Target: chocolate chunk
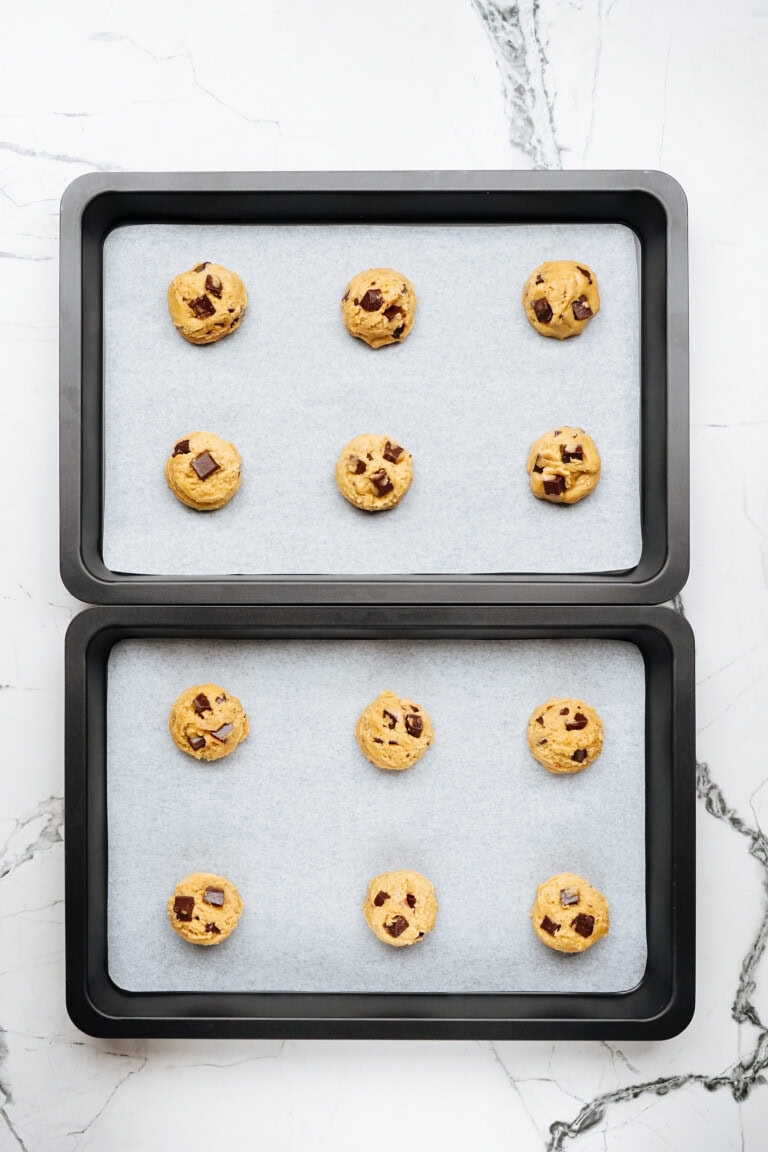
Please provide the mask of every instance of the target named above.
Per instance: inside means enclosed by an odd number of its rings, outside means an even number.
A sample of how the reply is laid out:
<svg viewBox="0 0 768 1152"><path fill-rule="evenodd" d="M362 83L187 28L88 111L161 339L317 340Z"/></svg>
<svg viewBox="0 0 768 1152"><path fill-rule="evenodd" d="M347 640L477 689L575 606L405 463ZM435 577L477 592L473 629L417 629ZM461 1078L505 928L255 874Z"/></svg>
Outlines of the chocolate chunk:
<svg viewBox="0 0 768 1152"><path fill-rule="evenodd" d="M372 461L373 459L373 457L371 453L369 452L365 454L368 461Z"/></svg>
<svg viewBox="0 0 768 1152"><path fill-rule="evenodd" d="M204 294L197 298L189 301L189 305L194 315L198 318L204 318L214 315L216 310L215 307L207 295Z"/></svg>
<svg viewBox="0 0 768 1152"><path fill-rule="evenodd" d="M560 448L561 454L561 458L564 463L570 463L572 459L575 459L583 462L583 449L582 445L571 446L567 445L561 445Z"/></svg>
<svg viewBox="0 0 768 1152"><path fill-rule="evenodd" d="M207 711L212 711L210 703L207 697L202 692L194 698L192 702L195 711L200 717Z"/></svg>
<svg viewBox="0 0 768 1152"><path fill-rule="evenodd" d="M216 934L221 934L221 930L213 923L207 923L205 926L205 931L209 933Z"/></svg>
<svg viewBox="0 0 768 1152"><path fill-rule="evenodd" d="M408 928L409 924L408 920L403 915L396 915L390 923L385 923L383 926L387 933L394 938L398 937Z"/></svg>
<svg viewBox="0 0 768 1152"><path fill-rule="evenodd" d="M531 305L537 319L540 323L547 324L552 319L553 313L551 306L546 298L539 298L532 301Z"/></svg>
<svg viewBox="0 0 768 1152"><path fill-rule="evenodd" d="M219 697L216 697L215 702L218 704L225 702L227 698L226 695L223 695Z"/></svg>
<svg viewBox="0 0 768 1152"><path fill-rule="evenodd" d="M537 456L533 469L533 472L538 473L542 473L544 469L543 465L540 463L541 457Z"/></svg>
<svg viewBox="0 0 768 1152"><path fill-rule="evenodd" d="M580 730L586 727L588 723L587 718L582 714L576 711L572 721L566 723L565 727L567 731Z"/></svg>
<svg viewBox="0 0 768 1152"><path fill-rule="evenodd" d="M396 316L403 316L403 312L402 308L396 305L391 305L383 311L383 315L390 321Z"/></svg>
<svg viewBox="0 0 768 1152"><path fill-rule="evenodd" d="M548 743L548 742L547 738L542 738L537 741L537 745L544 745Z"/></svg>
<svg viewBox="0 0 768 1152"><path fill-rule="evenodd" d="M399 746L399 742L395 740L389 740L388 743L390 745Z"/></svg>
<svg viewBox="0 0 768 1152"><path fill-rule="evenodd" d="M419 931L418 933L418 937L419 939L423 937L426 934L422 931Z"/></svg>
<svg viewBox="0 0 768 1152"><path fill-rule="evenodd" d="M215 906L223 906L225 894L224 890L220 887L210 886L206 888L203 899L209 904Z"/></svg>
<svg viewBox="0 0 768 1152"><path fill-rule="evenodd" d="M397 463L403 455L404 449L397 444L393 444L387 439L383 455L385 459L393 463Z"/></svg>
<svg viewBox="0 0 768 1152"><path fill-rule="evenodd" d="M550 935L553 936L560 930L561 925L551 921L546 915L540 925L542 929Z"/></svg>
<svg viewBox="0 0 768 1152"><path fill-rule="evenodd" d="M200 480L204 481L220 469L220 466L208 451L205 451L192 461L192 466Z"/></svg>
<svg viewBox="0 0 768 1152"><path fill-rule="evenodd" d="M408 294L408 290L407 285L403 284L401 291L401 294Z"/></svg>
<svg viewBox="0 0 768 1152"><path fill-rule="evenodd" d="M562 716L565 715L569 715L570 711L568 707L565 707L561 709L559 714Z"/></svg>
<svg viewBox="0 0 768 1152"><path fill-rule="evenodd" d="M189 440L185 439L176 443L173 452L173 457L182 454L188 454L190 451Z"/></svg>
<svg viewBox="0 0 768 1152"><path fill-rule="evenodd" d="M401 325L394 329L392 334L394 338L399 339L402 334L404 330L405 325Z"/></svg>
<svg viewBox="0 0 768 1152"><path fill-rule="evenodd" d="M571 755L571 760L577 763L583 763L587 758L587 750L583 749L578 749Z"/></svg>
<svg viewBox="0 0 768 1152"><path fill-rule="evenodd" d="M384 742L382 739L374 737L372 741L378 744L383 744Z"/></svg>
<svg viewBox="0 0 768 1152"><path fill-rule="evenodd" d="M561 434L561 430L554 430L553 435L556 437L560 435Z"/></svg>
<svg viewBox="0 0 768 1152"><path fill-rule="evenodd" d="M541 274L537 274L535 282L537 284L544 283L544 280Z"/></svg>
<svg viewBox="0 0 768 1152"><path fill-rule="evenodd" d="M382 496L394 490L394 487L386 471L382 468L370 476L371 481L376 490L378 495Z"/></svg>
<svg viewBox="0 0 768 1152"><path fill-rule="evenodd" d="M582 267L577 265L577 269L587 278L590 285L592 284L592 277L588 269Z"/></svg>
<svg viewBox="0 0 768 1152"><path fill-rule="evenodd" d="M409 707L412 712L417 713L420 711L419 707L417 706L412 703L410 703Z"/></svg>
<svg viewBox="0 0 768 1152"><path fill-rule="evenodd" d="M389 894L382 890L380 890L375 897L373 902L375 906L380 907L389 898Z"/></svg>
<svg viewBox="0 0 768 1152"><path fill-rule="evenodd" d="M188 735L187 739L190 746L195 752L205 747L206 742L204 736L200 735Z"/></svg>
<svg viewBox="0 0 768 1152"><path fill-rule="evenodd" d="M423 732L424 725L422 717L409 712L405 717L405 725L407 733L416 738L420 738Z"/></svg>
<svg viewBox="0 0 768 1152"><path fill-rule="evenodd" d="M347 470L352 473L358 475L363 474L366 470L366 465L364 461L355 456L350 455L347 460Z"/></svg>
<svg viewBox="0 0 768 1152"><path fill-rule="evenodd" d="M544 726L544 720L543 715L541 715L537 718L536 722L542 726Z"/></svg>
<svg viewBox="0 0 768 1152"><path fill-rule="evenodd" d="M581 296L580 298L572 302L572 307L574 318L578 321L587 319L593 315L593 311L586 302L586 296Z"/></svg>
<svg viewBox="0 0 768 1152"><path fill-rule="evenodd" d="M177 920L184 922L191 922L195 903L194 897L181 895L175 897L174 901L173 910Z"/></svg>
<svg viewBox="0 0 768 1152"><path fill-rule="evenodd" d="M208 265L207 261L195 266L194 271L199 272L203 271Z"/></svg>
<svg viewBox="0 0 768 1152"><path fill-rule="evenodd" d="M358 298L354 298L353 303L356 307L359 303L359 299Z"/></svg>
<svg viewBox="0 0 768 1152"><path fill-rule="evenodd" d="M221 299L223 286L220 277L210 274L206 276L205 286L206 292L209 292L219 299Z"/></svg>
<svg viewBox="0 0 768 1152"><path fill-rule="evenodd" d="M415 908L416 902L416 898L414 894L408 893L406 896L406 903L411 909Z"/></svg>
<svg viewBox="0 0 768 1152"><path fill-rule="evenodd" d="M571 887L560 890L560 898L561 906L565 907L579 903L579 890L574 887Z"/></svg>
<svg viewBox="0 0 768 1152"><path fill-rule="evenodd" d="M557 475L549 479L545 479L543 482L544 491L546 495L562 495L565 491L565 480L563 476Z"/></svg>
<svg viewBox="0 0 768 1152"><path fill-rule="evenodd" d="M342 298L342 302L346 302L348 300L349 296L349 292L347 291Z"/></svg>
<svg viewBox="0 0 768 1152"><path fill-rule="evenodd" d="M572 921L571 927L580 935L585 938L590 937L593 932L595 919L592 915L581 913Z"/></svg>
<svg viewBox="0 0 768 1152"><path fill-rule="evenodd" d="M226 723L218 729L210 733L219 742L224 743L233 730L234 726L232 723Z"/></svg>
<svg viewBox="0 0 768 1152"><path fill-rule="evenodd" d="M383 301L382 293L377 289L368 289L360 301L360 306L365 310L369 312L377 311L381 308Z"/></svg>
<svg viewBox="0 0 768 1152"><path fill-rule="evenodd" d="M387 723L387 725L390 730L394 729L397 723L397 718L392 714L386 710L383 710L383 718Z"/></svg>

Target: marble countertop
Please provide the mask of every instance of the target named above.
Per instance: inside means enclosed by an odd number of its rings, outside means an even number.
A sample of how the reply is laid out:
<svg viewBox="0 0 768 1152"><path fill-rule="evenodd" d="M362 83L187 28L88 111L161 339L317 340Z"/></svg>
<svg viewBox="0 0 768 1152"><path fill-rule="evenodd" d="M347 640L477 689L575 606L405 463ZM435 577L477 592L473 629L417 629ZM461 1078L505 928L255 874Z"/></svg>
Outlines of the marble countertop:
<svg viewBox="0 0 768 1152"><path fill-rule="evenodd" d="M0 829L0 1152L175 1152L204 1142L226 1149L385 1149L402 1140L445 1149L649 1152L690 1147L706 1152L764 1149L768 1119L768 972L763 954L768 934L768 763L761 739L768 660L768 499L758 464L768 422L764 335L752 312L760 306L766 177L768 5L765 1L628 0L391 0L387 5L233 0L224 10L193 0L183 6L124 0L37 4L5 6L0 44L0 378L3 388L0 583L0 726L4 756ZM683 1035L656 1043L179 1041L101 1041L82 1035L69 1023L64 1004L63 814L63 636L79 605L58 579L57 405L58 207L65 186L85 171L493 168L665 169L685 187L690 211L692 463L691 577L676 605L694 626L698 652L698 980L696 1016Z"/></svg>

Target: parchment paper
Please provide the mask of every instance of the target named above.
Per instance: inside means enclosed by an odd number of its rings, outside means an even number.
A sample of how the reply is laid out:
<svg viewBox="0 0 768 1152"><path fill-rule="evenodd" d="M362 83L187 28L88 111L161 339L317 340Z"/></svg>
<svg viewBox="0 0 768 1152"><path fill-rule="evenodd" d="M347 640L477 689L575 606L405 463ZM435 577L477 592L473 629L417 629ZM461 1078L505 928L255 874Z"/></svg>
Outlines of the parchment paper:
<svg viewBox="0 0 768 1152"><path fill-rule="evenodd" d="M635 646L614 641L299 641L239 642L126 640L110 653L108 696L109 975L127 990L466 991L616 991L630 989L641 979L646 961L644 843L644 666ZM538 942L528 917L537 884L563 870L576 871L605 893L610 904L611 934L581 956L561 956ZM213 680L240 697L249 715L252 733L228 758L207 766L177 750L166 727L171 704L184 687ZM576 776L554 777L531 758L525 737L532 708L551 696L580 695L597 709L605 722L605 751L593 765ZM412 697L431 714L437 738L422 760L401 774L378 770L361 755L353 731L359 712L385 687ZM440 904L436 930L415 947L394 949L380 942L367 927L360 909L370 877L406 866L432 879ZM198 869L225 875L238 886L246 906L235 934L216 947L194 947L176 935L166 920L166 902L179 878Z"/></svg>
<svg viewBox="0 0 768 1152"><path fill-rule="evenodd" d="M105 244L105 452L104 563L113 572L171 575L594 572L631 568L640 557L639 435L640 425L638 258L634 234L621 224L533 226L126 226L111 232ZM239 331L212 346L192 346L176 333L168 315L165 290L173 276L207 258L237 270L248 286L249 309ZM563 342L540 337L529 324L519 301L526 276L538 263L558 257L587 261L600 277L601 311L581 336ZM414 328L404 345L373 350L348 335L340 318L339 300L350 275L371 266L393 266L413 279L420 299ZM365 514L344 501L335 487L334 466L344 444L356 434L379 431L407 447L414 455L414 484L397 509L376 515ZM176 440L196 430L210 430L236 443L243 458L243 486L227 508L203 515L180 504L165 485L163 466ZM572 508L533 499L525 467L529 446L541 433L562 423L583 427L594 437L603 460L602 480L595 494Z"/></svg>

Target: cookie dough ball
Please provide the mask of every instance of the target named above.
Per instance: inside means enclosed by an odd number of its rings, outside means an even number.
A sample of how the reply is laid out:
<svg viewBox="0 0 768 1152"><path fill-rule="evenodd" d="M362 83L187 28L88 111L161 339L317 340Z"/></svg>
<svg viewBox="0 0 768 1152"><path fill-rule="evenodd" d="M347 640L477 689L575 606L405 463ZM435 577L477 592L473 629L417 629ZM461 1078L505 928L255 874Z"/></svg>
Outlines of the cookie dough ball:
<svg viewBox="0 0 768 1152"><path fill-rule="evenodd" d="M384 691L360 714L355 731L356 739L363 754L370 762L380 768L399 771L408 768L423 756L434 740L434 732L429 715L420 707L407 698L400 698L390 691Z"/></svg>
<svg viewBox="0 0 768 1152"><path fill-rule="evenodd" d="M400 870L379 875L370 881L367 894L362 907L368 925L378 938L385 943L397 947L413 944L422 938L435 927L438 905L432 883L421 874L408 870Z"/></svg>
<svg viewBox="0 0 768 1152"><path fill-rule="evenodd" d="M408 490L413 479L412 455L394 440L378 434L366 433L356 437L343 447L336 466L336 480L340 492L349 502L369 513L393 508Z"/></svg>
<svg viewBox="0 0 768 1152"><path fill-rule="evenodd" d="M531 752L535 759L549 771L556 774L569 774L581 772L600 756L603 745L603 724L597 712L581 700L571 698L553 699L535 709L528 722L528 741Z"/></svg>
<svg viewBox="0 0 768 1152"><path fill-rule="evenodd" d="M178 882L174 893L169 899L167 905L168 918L175 931L190 943L202 945L214 945L220 943L230 935L237 925L243 908L242 900L236 887L225 877L207 873L193 873Z"/></svg>
<svg viewBox="0 0 768 1152"><path fill-rule="evenodd" d="M594 315L599 311L600 303L596 274L585 265L572 261L550 261L542 264L531 273L525 283L522 300L526 315L532 326L541 334L561 340L580 334Z"/></svg>
<svg viewBox="0 0 768 1152"><path fill-rule="evenodd" d="M227 756L245 739L249 732L249 722L239 699L216 684L208 683L187 688L174 703L169 718L169 729L175 744L184 752L199 760L212 761Z"/></svg>
<svg viewBox="0 0 768 1152"><path fill-rule="evenodd" d="M601 461L595 442L580 428L562 426L541 436L531 447L527 463L527 470L530 477L531 490L536 498L556 503L574 504L590 494L596 487L600 479Z"/></svg>
<svg viewBox="0 0 768 1152"><path fill-rule="evenodd" d="M248 303L245 285L237 274L218 264L203 261L190 270L177 275L169 286L167 296L169 311L174 324L182 336L190 342L197 344L213 343L234 331L239 325Z"/></svg>
<svg viewBox="0 0 768 1152"><path fill-rule="evenodd" d="M407 337L413 325L417 299L414 287L409 279L391 268L373 268L360 273L350 280L341 301L342 318L347 329L351 335L361 339L375 349L387 344L400 343Z"/></svg>
<svg viewBox="0 0 768 1152"><path fill-rule="evenodd" d="M234 495L241 485L241 457L233 444L210 432L195 432L177 441L165 466L166 480L171 490L178 499L187 506L200 511L208 511L222 508Z"/></svg>
<svg viewBox="0 0 768 1152"><path fill-rule="evenodd" d="M577 953L586 950L609 932L609 912L606 897L578 875L566 872L554 876L538 886L534 903L530 913L534 929L539 939L550 948L565 953Z"/></svg>

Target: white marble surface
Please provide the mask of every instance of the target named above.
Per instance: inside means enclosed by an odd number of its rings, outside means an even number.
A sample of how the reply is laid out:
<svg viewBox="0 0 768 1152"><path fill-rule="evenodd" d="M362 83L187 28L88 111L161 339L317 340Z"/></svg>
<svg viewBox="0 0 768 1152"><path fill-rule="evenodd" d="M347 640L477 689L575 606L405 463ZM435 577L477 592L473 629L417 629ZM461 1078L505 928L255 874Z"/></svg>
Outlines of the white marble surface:
<svg viewBox="0 0 768 1152"><path fill-rule="evenodd" d="M768 6L764 0L524 0L508 6L481 0L392 0L384 6L342 0L172 5L126 0L4 5L0 38L0 358L3 498L0 515L0 727L3 753L0 868L0 1011L3 1039L0 1152L173 1152L206 1143L226 1148L382 1150L401 1140L447 1150L568 1148L635 1152L694 1147L702 1152L765 1148L768 1092L758 1073L768 1062L768 969L758 950L765 941L768 844L758 829L768 814L768 762L762 736L768 668L768 506L762 464L768 415L760 270L765 251ZM692 568L683 599L698 640L698 753L716 785L702 771L699 816L698 1008L685 1034L664 1043L520 1043L104 1042L84 1037L69 1024L63 1001L62 655L65 626L79 607L62 589L57 570L57 201L68 182L83 171L128 169L503 168L664 168L682 182L691 203ZM736 815L718 808L718 786Z"/></svg>

